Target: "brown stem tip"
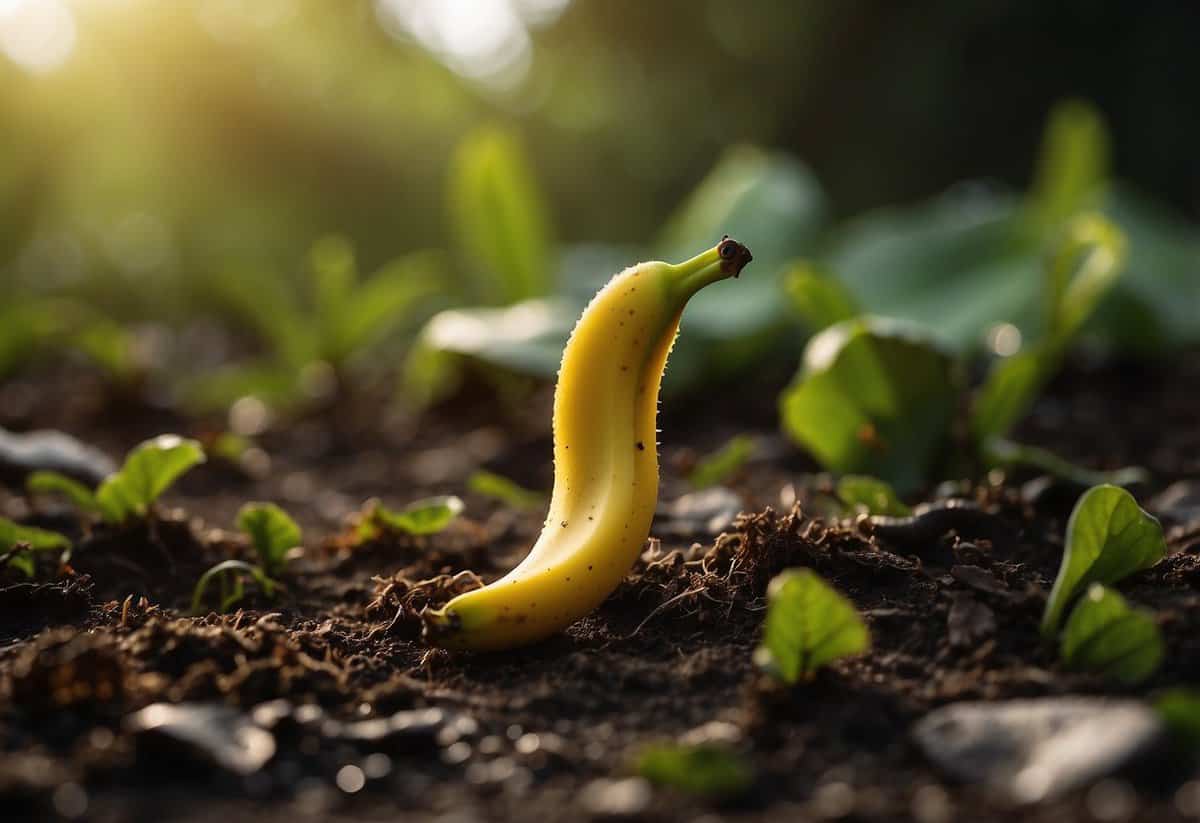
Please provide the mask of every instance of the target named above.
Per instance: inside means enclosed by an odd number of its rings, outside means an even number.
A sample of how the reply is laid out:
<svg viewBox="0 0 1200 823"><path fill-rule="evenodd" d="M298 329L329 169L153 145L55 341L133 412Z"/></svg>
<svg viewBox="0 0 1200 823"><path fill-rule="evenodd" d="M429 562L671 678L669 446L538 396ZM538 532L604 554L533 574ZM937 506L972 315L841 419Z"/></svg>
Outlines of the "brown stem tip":
<svg viewBox="0 0 1200 823"><path fill-rule="evenodd" d="M725 234L718 248L718 254L722 261L722 271L728 273L737 278L744 267L753 259L750 251L747 247Z"/></svg>

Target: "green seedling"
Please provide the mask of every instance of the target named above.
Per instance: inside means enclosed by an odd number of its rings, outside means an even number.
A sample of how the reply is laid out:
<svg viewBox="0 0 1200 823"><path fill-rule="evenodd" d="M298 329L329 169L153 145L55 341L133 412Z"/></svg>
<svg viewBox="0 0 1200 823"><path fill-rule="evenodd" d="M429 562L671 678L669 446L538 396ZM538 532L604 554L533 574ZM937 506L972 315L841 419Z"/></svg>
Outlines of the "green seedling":
<svg viewBox="0 0 1200 823"><path fill-rule="evenodd" d="M985 443L983 458L987 465L1000 468L1013 468L1026 467L1083 487L1090 487L1104 484L1125 487L1146 483L1149 479L1148 471L1139 467L1127 467L1110 471L1097 471L1078 466L1043 448L1018 443L1002 438L991 438Z"/></svg>
<svg viewBox="0 0 1200 823"><path fill-rule="evenodd" d="M242 506L237 515L236 526L248 536L263 572L268 575L276 575L284 568L289 551L302 545L302 533L300 527L282 508L272 503L251 502Z"/></svg>
<svg viewBox="0 0 1200 823"><path fill-rule="evenodd" d="M198 442L169 434L146 440L129 452L120 470L108 477L93 491L77 481L56 472L44 471L35 472L25 481L29 494L62 494L81 510L96 515L107 524L116 525L147 517L158 498L184 473L205 460L204 451Z"/></svg>
<svg viewBox="0 0 1200 823"><path fill-rule="evenodd" d="M1194 688L1180 687L1165 691L1156 697L1153 705L1166 725L1172 739L1181 752L1193 759L1200 758L1200 692Z"/></svg>
<svg viewBox="0 0 1200 823"><path fill-rule="evenodd" d="M355 532L355 543L362 543L376 538L385 533L402 534L421 536L435 534L445 529L465 508L463 501L455 496L439 496L416 501L399 510L389 509L378 500L371 500L365 505Z"/></svg>
<svg viewBox="0 0 1200 823"><path fill-rule="evenodd" d="M1073 600L1092 583L1113 584L1135 572L1153 566L1164 556L1166 548L1162 527L1158 520L1140 508L1132 496L1120 487L1103 485L1090 489L1078 501L1068 521L1064 553L1060 569L1046 605L1041 625L1042 636L1049 641L1059 629L1062 616Z"/></svg>
<svg viewBox="0 0 1200 823"><path fill-rule="evenodd" d="M1164 656L1164 642L1152 612L1131 608L1119 594L1098 583L1093 583L1074 608L1066 622L1060 641L1060 656L1067 665L1076 669L1099 673L1124 685L1136 685L1148 679L1160 666Z"/></svg>
<svg viewBox="0 0 1200 823"><path fill-rule="evenodd" d="M209 586L215 580L219 581L220 589L217 606L219 611L225 612L245 598L247 580L254 582L266 597L273 597L279 584L272 576L282 573L290 550L301 545L302 535L300 528L284 510L273 503L251 502L242 506L236 517L236 525L248 538L258 561L254 563L233 559L220 562L209 569L200 577L193 592L191 611L195 614L201 613Z"/></svg>
<svg viewBox="0 0 1200 823"><path fill-rule="evenodd" d="M912 515L911 509L899 499L892 487L876 478L858 475L846 475L839 480L837 486L837 495L843 504L854 510L865 510L867 514L901 517Z"/></svg>
<svg viewBox="0 0 1200 823"><path fill-rule="evenodd" d="M693 489L704 489L724 483L733 478L754 455L757 448L757 442L754 437L747 435L737 435L729 440L723 447L699 460L688 476L688 481Z"/></svg>
<svg viewBox="0 0 1200 823"><path fill-rule="evenodd" d="M524 488L508 478L485 470L477 470L467 479L467 487L469 491L498 501L516 509L536 509L544 506L547 501L547 495Z"/></svg>
<svg viewBox="0 0 1200 823"><path fill-rule="evenodd" d="M56 550L67 551L71 545L70 540L64 535L50 531L18 524L6 518L0 518L0 567L7 566L21 572L27 576L32 577L35 571L34 553L43 551Z"/></svg>
<svg viewBox="0 0 1200 823"><path fill-rule="evenodd" d="M349 370L372 365L366 355L391 338L418 327L433 299L443 292L443 256L434 252L417 252L392 261L361 282L353 248L344 237L333 235L319 239L310 250L304 289L297 289L288 277L266 273L227 272L211 281L217 301L253 329L270 349L265 357L198 377L184 393L200 408L223 408L239 396L252 395L276 405L288 406L324 397Z"/></svg>
<svg viewBox="0 0 1200 823"><path fill-rule="evenodd" d="M639 775L654 784L672 788L691 795L712 798L728 798L744 793L754 782L754 771L742 756L726 747L718 744L683 745L679 744L657 744L643 749L636 758L635 769Z"/></svg>
<svg viewBox="0 0 1200 823"><path fill-rule="evenodd" d="M808 569L792 569L783 572L772 580L768 588L768 607L762 643L754 653L755 663L782 682L792 685L802 680L811 680L818 670L841 658L865 653L871 647L868 629L852 603Z"/></svg>

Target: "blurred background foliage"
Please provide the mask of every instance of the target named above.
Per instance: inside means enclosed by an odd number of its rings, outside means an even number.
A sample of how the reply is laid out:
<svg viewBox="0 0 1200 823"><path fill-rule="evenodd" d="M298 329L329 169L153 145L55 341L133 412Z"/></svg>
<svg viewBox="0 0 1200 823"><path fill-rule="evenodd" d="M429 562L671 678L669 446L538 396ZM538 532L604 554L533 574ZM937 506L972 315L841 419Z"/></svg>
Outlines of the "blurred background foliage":
<svg viewBox="0 0 1200 823"><path fill-rule="evenodd" d="M801 271L839 283L858 307L922 324L954 349L1010 356L1039 328L1043 257L1064 221L1083 210L1104 212L1129 238L1128 271L1090 323L1091 343L1144 356L1200 342L1200 112L1191 78L1200 77L1200 5L1174 2L743 2L676 0L0 0L0 377L65 349L80 352L119 381L137 382L148 370L196 409L216 409L247 393L284 406L362 386L401 385L404 398L429 400L452 390L467 363L540 377L553 375L566 334L585 300L608 275L639 258L684 259L729 232L753 248L756 263L740 283L698 298L667 379L672 390L722 378L768 355L789 375L802 349L805 311L786 288Z"/></svg>

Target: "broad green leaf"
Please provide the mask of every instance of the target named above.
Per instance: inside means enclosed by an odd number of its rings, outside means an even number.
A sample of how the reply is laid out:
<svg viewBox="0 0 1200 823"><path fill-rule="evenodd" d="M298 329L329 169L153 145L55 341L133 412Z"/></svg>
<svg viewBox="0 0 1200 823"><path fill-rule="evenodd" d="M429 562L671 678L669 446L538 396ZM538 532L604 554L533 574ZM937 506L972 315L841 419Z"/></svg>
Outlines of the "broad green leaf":
<svg viewBox="0 0 1200 823"><path fill-rule="evenodd" d="M865 312L907 320L933 332L959 352L979 348L988 329L1001 322L1012 322L1026 333L1037 320L1036 310L1043 280L1036 247L1021 232L1019 200L980 185L962 187L927 202L871 212L844 223L835 234L828 253L822 259L823 267L838 277Z"/></svg>
<svg viewBox="0 0 1200 823"><path fill-rule="evenodd" d="M742 145L728 149L700 184L671 217L653 248L654 258L673 262L690 258L697 250L713 246L725 233L748 246L755 259L742 279L726 288L702 291L689 302L682 345L699 348L703 340L736 340L786 323L786 304L781 298L781 280L785 264L813 250L819 231L825 223L827 211L824 194L810 171L796 159L783 153L769 153L757 147Z"/></svg>
<svg viewBox="0 0 1200 823"><path fill-rule="evenodd" d="M870 514L893 516L909 516L912 510L900 500L890 485L873 477L858 475L846 475L839 480L837 486L837 494L842 503L851 508L862 507Z"/></svg>
<svg viewBox="0 0 1200 823"><path fill-rule="evenodd" d="M416 535L430 535L444 530L464 509L463 501L455 496L438 496L417 501L397 511L389 509L377 501L370 505L368 515L364 520L364 524L374 528ZM370 537L372 533L363 534L360 529L360 538Z"/></svg>
<svg viewBox="0 0 1200 823"><path fill-rule="evenodd" d="M1164 654L1164 643L1152 612L1130 608L1121 595L1094 582L1074 608L1065 624L1060 644L1060 654L1065 663L1072 668L1100 673L1124 685L1135 685L1149 678L1160 667Z"/></svg>
<svg viewBox="0 0 1200 823"><path fill-rule="evenodd" d="M828 327L862 314L857 302L845 286L832 276L822 272L809 263L799 262L790 269L784 281L786 291L794 307L800 315L811 334L816 334Z"/></svg>
<svg viewBox="0 0 1200 823"><path fill-rule="evenodd" d="M808 343L800 373L779 399L783 431L812 454L826 468L840 473L872 475L892 485L900 494L913 491L929 480L949 441L950 428L958 400L960 383L953 358L915 330L888 320L868 317L847 321L824 330Z"/></svg>
<svg viewBox="0 0 1200 823"><path fill-rule="evenodd" d="M1050 357L1041 349L1036 347L1015 354L995 362L985 381L976 394L971 407L970 426L974 443L979 444L1007 433L1030 411L1047 379L1051 368Z"/></svg>
<svg viewBox="0 0 1200 823"><path fill-rule="evenodd" d="M737 435L729 440L723 447L701 459L688 475L688 482L694 489L703 489L723 483L737 473L754 454L757 444L755 438L749 435Z"/></svg>
<svg viewBox="0 0 1200 823"><path fill-rule="evenodd" d="M1147 482L1149 478L1148 471L1139 467L1130 467L1109 471L1094 470L1078 466L1043 448L1018 443L1001 438L994 438L984 443L983 457L990 467L1028 467L1060 479L1088 487L1101 485L1126 486Z"/></svg>
<svg viewBox="0 0 1200 823"><path fill-rule="evenodd" d="M203 449L197 441L184 439L176 435L162 435L137 445L128 455L120 470L103 481L96 492L96 501L104 519L111 523L119 523L134 517L144 517L153 503L184 472L205 461Z"/></svg>
<svg viewBox="0 0 1200 823"><path fill-rule="evenodd" d="M1163 720L1171 736L1183 750L1192 755L1200 754L1200 692L1193 688L1180 687L1168 690L1157 697L1154 702L1155 709Z"/></svg>
<svg viewBox="0 0 1200 823"><path fill-rule="evenodd" d="M22 544L33 552L60 549L70 549L71 543L67 537L58 533L33 527L20 525L9 519L0 517L0 555L10 551ZM17 553L8 559L8 564L31 577L34 572L33 559L26 553Z"/></svg>
<svg viewBox="0 0 1200 823"><path fill-rule="evenodd" d="M468 478L467 488L474 493L497 500L517 509L531 509L543 507L548 500L544 494L526 489L507 478L489 471L477 470Z"/></svg>
<svg viewBox="0 0 1200 823"><path fill-rule="evenodd" d="M755 663L788 684L809 679L822 667L838 659L867 652L870 645L869 632L853 605L809 569L789 569L774 577L768 588L768 606L763 641L755 653Z"/></svg>
<svg viewBox="0 0 1200 823"><path fill-rule="evenodd" d="M451 211L457 235L473 265L480 268L482 295L492 301L507 304L545 295L550 289L552 242L548 212L518 140L510 133L494 128L483 128L469 135L457 148L452 163L450 190Z"/></svg>
<svg viewBox="0 0 1200 823"><path fill-rule="evenodd" d="M1081 210L1093 205L1107 182L1110 162L1109 138L1102 116L1096 108L1086 101L1068 100L1056 105L1052 111L1043 138L1040 155L1028 206L1030 219L1036 232L1045 235L1056 231L1061 224Z"/></svg>
<svg viewBox="0 0 1200 823"><path fill-rule="evenodd" d="M708 797L728 797L743 793L754 781L753 769L740 755L723 746L712 744L682 745L661 744L644 748L636 759L636 769L639 775L657 785L670 787L694 795Z"/></svg>
<svg viewBox="0 0 1200 823"><path fill-rule="evenodd" d="M218 611L225 612L244 597L244 578L249 575L266 597L273 597L278 582L270 578L260 567L238 560L231 559L220 562L204 572L198 580L193 592L190 612L194 615L202 614L202 608L208 588L215 579L221 580L222 591Z"/></svg>
<svg viewBox="0 0 1200 823"><path fill-rule="evenodd" d="M236 522L238 528L249 536L263 570L268 574L275 574L283 568L288 551L302 544L302 533L300 527L282 508L273 503L253 502L243 505L238 512Z"/></svg>
<svg viewBox="0 0 1200 823"><path fill-rule="evenodd" d="M88 512L98 512L98 505L94 493L83 484L67 476L55 471L42 470L31 473L26 480L26 490L32 494L61 494L68 498L78 509Z"/></svg>
<svg viewBox="0 0 1200 823"><path fill-rule="evenodd" d="M1123 489L1110 485L1101 485L1087 491L1077 502L1068 522L1063 560L1046 606L1041 626L1042 636L1049 639L1058 631L1062 615L1075 597L1090 583L1112 584L1137 571L1153 566L1164 556L1166 548L1162 528L1158 520L1140 508L1132 496Z"/></svg>

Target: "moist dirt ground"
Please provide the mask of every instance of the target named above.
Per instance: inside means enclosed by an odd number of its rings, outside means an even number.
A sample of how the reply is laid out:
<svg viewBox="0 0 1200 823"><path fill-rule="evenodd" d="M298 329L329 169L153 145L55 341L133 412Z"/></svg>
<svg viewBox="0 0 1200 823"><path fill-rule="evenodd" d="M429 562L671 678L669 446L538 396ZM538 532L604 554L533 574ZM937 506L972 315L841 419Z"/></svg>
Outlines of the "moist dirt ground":
<svg viewBox="0 0 1200 823"><path fill-rule="evenodd" d="M625 815L650 820L1056 820L1184 820L1179 789L1194 777L1182 764L1133 769L1040 806L1019 809L937 772L911 740L910 729L926 712L954 701L1073 694L1143 694L1200 680L1200 518L1184 509L1166 514L1169 557L1121 585L1129 600L1156 611L1169 652L1153 680L1131 691L1064 670L1038 639L1038 619L1061 558L1065 522L1078 491L1021 474L940 485L913 501L966 498L984 511L978 522L925 540L890 542L834 512L830 479L776 434L772 387L728 386L702 398L664 403L662 499L686 494L685 474L696 458L741 432L760 435L757 455L730 481L744 512L718 534L660 521L641 561L602 608L555 639L529 649L488 656L431 652L421 643L416 609L473 585L464 569L492 580L517 562L541 528L541 510L518 511L463 490L468 474L482 466L538 490L551 486L548 391L509 407L466 396L417 420L380 411L383 405L360 400L273 427L258 440L269 459L245 468L214 459L185 476L163 501L151 523L123 531L85 528L69 506L25 501L14 478L0 497L1 513L82 538L66 576L46 583L7 576L0 587L0 801L6 821L47 819L232 821L365 820L574 820ZM1076 364L1055 382L1016 435L1091 468L1144 465L1153 479L1135 492L1143 504L1174 482L1200 475L1200 361L1194 354L1160 367ZM873 650L790 690L772 684L753 664L770 576L794 565L812 567L855 602L871 628ZM14 429L61 428L117 457L143 438L164 432L211 438L218 421L188 420L116 393L85 373L62 372L0 385L0 424ZM246 500L276 500L305 527L304 552L290 563L274 600L253 594L230 614L188 615L192 585L205 567L248 550L232 529L234 514ZM223 704L272 728L278 750L263 768L240 774L190 747L131 730L131 714L158 702ZM684 738L718 738L745 754L757 776L745 795L715 802L625 779L639 746ZM460 493L468 508L445 532L424 538L384 537L352 547L347 522L369 497L397 506L434 493ZM403 728L366 722L426 707Z"/></svg>

